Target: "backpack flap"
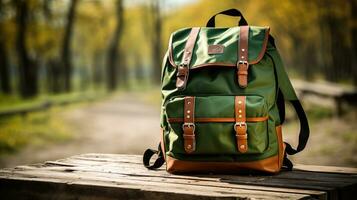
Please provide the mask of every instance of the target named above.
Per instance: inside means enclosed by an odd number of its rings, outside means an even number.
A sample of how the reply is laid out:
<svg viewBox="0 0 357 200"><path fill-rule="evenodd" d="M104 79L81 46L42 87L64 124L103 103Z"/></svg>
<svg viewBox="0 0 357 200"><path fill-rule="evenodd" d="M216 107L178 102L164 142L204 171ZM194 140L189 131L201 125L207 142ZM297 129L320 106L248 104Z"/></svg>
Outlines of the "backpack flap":
<svg viewBox="0 0 357 200"><path fill-rule="evenodd" d="M269 27L244 26L240 27L220 28L201 27L198 32L197 28L187 28L177 31L171 35L169 50L169 61L172 66L180 68L183 65L187 65L185 73L180 73L180 69L178 72L179 75L184 74L186 79L188 78L188 74L187 70L191 70L206 67L218 66L227 67L239 67L239 63L243 61L247 61L247 66L258 63L263 57L265 53L269 36ZM244 29L246 29L248 38L247 43L247 49L242 48L244 44L242 43L241 38ZM241 55L245 55L248 53L247 60ZM189 60L188 64L185 60ZM239 85L243 86L239 81Z"/></svg>

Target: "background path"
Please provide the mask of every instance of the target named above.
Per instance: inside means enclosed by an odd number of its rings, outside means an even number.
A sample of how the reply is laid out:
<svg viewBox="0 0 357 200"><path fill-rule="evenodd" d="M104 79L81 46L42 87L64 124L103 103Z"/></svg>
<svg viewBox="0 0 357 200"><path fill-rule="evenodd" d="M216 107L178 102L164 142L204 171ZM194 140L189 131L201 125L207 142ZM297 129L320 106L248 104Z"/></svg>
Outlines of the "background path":
<svg viewBox="0 0 357 200"><path fill-rule="evenodd" d="M73 155L85 153L115 153L142 154L147 147L156 148L160 139L159 116L160 112L158 107L141 100L142 96L135 93L126 93L107 100L78 107L61 113L66 121L70 124L74 133L74 139L65 143L55 144L50 144L43 147L36 147L30 146L26 147L18 153L6 156L1 159L2 167L7 167L25 164L33 163L62 158Z"/></svg>

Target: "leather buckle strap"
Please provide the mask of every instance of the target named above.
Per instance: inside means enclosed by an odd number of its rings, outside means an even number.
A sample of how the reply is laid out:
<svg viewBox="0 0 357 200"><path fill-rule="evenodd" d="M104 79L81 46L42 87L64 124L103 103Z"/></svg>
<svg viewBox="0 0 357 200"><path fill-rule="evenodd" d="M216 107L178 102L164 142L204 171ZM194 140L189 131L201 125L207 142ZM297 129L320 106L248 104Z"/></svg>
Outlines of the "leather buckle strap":
<svg viewBox="0 0 357 200"><path fill-rule="evenodd" d="M248 77L248 70L249 66L248 59L248 46L249 30L249 26L241 26L240 29L239 47L238 52L237 72L237 77L238 83L241 88L243 88L247 87Z"/></svg>
<svg viewBox="0 0 357 200"><path fill-rule="evenodd" d="M188 76L189 71L188 67L182 64L183 65L179 65L178 68L177 77L182 76Z"/></svg>
<svg viewBox="0 0 357 200"><path fill-rule="evenodd" d="M247 142L248 137L247 133L246 114L246 97L244 96L236 96L235 99L235 120L236 122L234 126L234 131L235 129L236 135L237 147L239 152L243 153L247 152L248 148L248 140Z"/></svg>
<svg viewBox="0 0 357 200"><path fill-rule="evenodd" d="M194 113L195 109L195 98L191 96L187 96L184 100L184 122L182 126L183 131L184 147L184 148L187 153L191 153L195 151L196 147L195 134Z"/></svg>
<svg viewBox="0 0 357 200"><path fill-rule="evenodd" d="M176 87L180 90L184 90L186 87L187 82L188 80L189 72L189 68L192 57L194 47L200 28L196 27L195 27L193 28L192 28L187 40L183 54L181 63L178 67L176 83Z"/></svg>
<svg viewBox="0 0 357 200"><path fill-rule="evenodd" d="M186 86L187 81L189 73L189 70L188 66L186 66L182 64L181 63L178 67L177 75L176 86L179 90L181 90L185 88Z"/></svg>

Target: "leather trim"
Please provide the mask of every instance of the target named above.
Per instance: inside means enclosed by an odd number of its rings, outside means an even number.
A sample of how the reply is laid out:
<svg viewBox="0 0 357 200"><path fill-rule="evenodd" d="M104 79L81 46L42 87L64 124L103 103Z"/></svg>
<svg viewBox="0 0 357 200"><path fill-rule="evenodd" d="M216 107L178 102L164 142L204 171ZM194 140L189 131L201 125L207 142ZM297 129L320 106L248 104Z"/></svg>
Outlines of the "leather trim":
<svg viewBox="0 0 357 200"><path fill-rule="evenodd" d="M180 90L182 90L186 88L186 86L188 79L189 74L190 64L192 57L193 51L200 28L196 27L192 27L191 31L186 42L185 47L183 54L181 63L179 67L177 69L177 74L176 87Z"/></svg>
<svg viewBox="0 0 357 200"><path fill-rule="evenodd" d="M161 150L163 154L164 160L166 160L166 153L164 152L166 152L165 148L164 137L164 130L161 126L160 129L161 135L160 140L160 144Z"/></svg>
<svg viewBox="0 0 357 200"><path fill-rule="evenodd" d="M195 118L195 123L211 123L230 122L232 123L235 122L235 118ZM262 122L268 120L268 116L264 116L266 117L258 117L246 118L246 121L249 122ZM168 118L168 122L171 123L181 123L184 121L183 118Z"/></svg>
<svg viewBox="0 0 357 200"><path fill-rule="evenodd" d="M266 50L268 42L269 35L270 33L270 27L267 27L266 31L265 29L265 37L262 46L262 48L256 59L248 62L250 65L255 64L256 64L264 57ZM223 66L232 67L236 67L236 63L226 63L218 62L216 63L206 63L197 65L190 67L190 69L194 69L198 68L214 66ZM173 56L172 40L170 40L169 47L169 62L173 67L177 67L177 66L174 61Z"/></svg>
<svg viewBox="0 0 357 200"><path fill-rule="evenodd" d="M281 168L283 164L284 154L285 148L282 136L282 125L280 125L275 127L277 136L278 146L279 165L279 168Z"/></svg>
<svg viewBox="0 0 357 200"><path fill-rule="evenodd" d="M228 67L236 67L236 64L226 63L217 62L215 63L210 63L202 64L194 66L195 67L190 69L190 70L194 70L199 68L208 67L215 67L219 66Z"/></svg>
<svg viewBox="0 0 357 200"><path fill-rule="evenodd" d="M211 172L218 173L227 173L231 174L237 172L245 170L253 170L271 173L276 173L280 171L279 163L279 159L278 155L264 159L255 161L243 162L205 162L185 161L179 160L167 155L166 159L167 171L171 173L188 173L186 172L195 173L207 173Z"/></svg>
<svg viewBox="0 0 357 200"><path fill-rule="evenodd" d="M242 153L246 153L248 149L248 137L247 133L246 114L246 97L244 96L236 96L235 99L235 123L234 127L236 139L237 146L237 150Z"/></svg>
<svg viewBox="0 0 357 200"><path fill-rule="evenodd" d="M249 67L248 58L249 44L248 46L249 38L249 26L241 26L240 29L239 46L238 44L239 49L237 50L238 54L237 70L237 77L238 83L241 88L243 88L247 87L248 75L248 69Z"/></svg>
<svg viewBox="0 0 357 200"><path fill-rule="evenodd" d="M186 96L184 100L185 101L184 108L184 122L182 126L183 132L184 144L184 148L186 152L186 153L190 153L194 152L196 147L195 132L195 126L194 122L195 122L194 118L195 114L195 97L190 96Z"/></svg>
<svg viewBox="0 0 357 200"><path fill-rule="evenodd" d="M209 45L208 48L208 54L223 54L224 52L224 47L225 49L224 45L220 44L216 44L212 45Z"/></svg>

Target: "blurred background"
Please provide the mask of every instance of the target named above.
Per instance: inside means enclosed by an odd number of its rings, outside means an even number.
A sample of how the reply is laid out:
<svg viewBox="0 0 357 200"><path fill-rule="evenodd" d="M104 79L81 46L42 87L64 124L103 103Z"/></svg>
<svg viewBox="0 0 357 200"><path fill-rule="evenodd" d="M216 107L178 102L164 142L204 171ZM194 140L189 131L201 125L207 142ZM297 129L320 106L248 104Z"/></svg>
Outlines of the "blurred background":
<svg viewBox="0 0 357 200"><path fill-rule="evenodd" d="M82 153L119 153L140 154L148 147L155 148L160 138L159 125L160 101L160 71L162 58L166 50L171 32L183 27L204 26L212 15L225 9L234 8L241 10L250 25L263 26L270 26L278 48L282 55L287 70L307 112L311 129L310 140L304 152L293 157L293 161L304 164L327 165L357 167L357 111L356 107L357 65L357 2L353 0L328 0L312 1L306 0L294 1L264 0L225 0L219 1L197 0L24 0L0 0L0 168L55 159ZM297 135L299 128L294 112L288 106L286 123L283 130L285 140L296 145ZM235 26L238 19L222 16L218 16L217 26Z"/></svg>

